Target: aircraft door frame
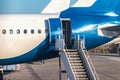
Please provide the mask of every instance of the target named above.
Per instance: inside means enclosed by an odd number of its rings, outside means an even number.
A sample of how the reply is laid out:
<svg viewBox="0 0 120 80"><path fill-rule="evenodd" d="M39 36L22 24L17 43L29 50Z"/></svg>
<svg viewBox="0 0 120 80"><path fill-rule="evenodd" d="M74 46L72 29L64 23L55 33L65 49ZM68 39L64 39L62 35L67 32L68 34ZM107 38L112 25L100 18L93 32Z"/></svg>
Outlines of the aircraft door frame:
<svg viewBox="0 0 120 80"><path fill-rule="evenodd" d="M72 46L72 31L71 20L68 18L63 18L61 19L62 33L62 37L65 41L65 43L67 47L67 48L71 48Z"/></svg>

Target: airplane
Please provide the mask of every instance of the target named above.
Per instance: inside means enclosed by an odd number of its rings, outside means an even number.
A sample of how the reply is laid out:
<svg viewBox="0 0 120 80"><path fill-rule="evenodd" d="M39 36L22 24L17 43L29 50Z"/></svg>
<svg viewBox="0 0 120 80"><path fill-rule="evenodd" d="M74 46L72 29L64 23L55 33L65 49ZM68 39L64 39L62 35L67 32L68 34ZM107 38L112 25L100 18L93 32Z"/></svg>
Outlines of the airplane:
<svg viewBox="0 0 120 80"><path fill-rule="evenodd" d="M76 40L77 36L79 36L85 40L85 48L88 50L97 47L106 43L114 39L119 36L120 32L120 23L119 8L120 0L107 0L109 1L103 0L23 0L1 0L0 3L0 65L6 65L24 63L39 60L52 59L50 58L58 57L58 51L55 50L55 39L58 38L62 39L65 36L66 45L71 48L74 47L73 42L75 38Z"/></svg>

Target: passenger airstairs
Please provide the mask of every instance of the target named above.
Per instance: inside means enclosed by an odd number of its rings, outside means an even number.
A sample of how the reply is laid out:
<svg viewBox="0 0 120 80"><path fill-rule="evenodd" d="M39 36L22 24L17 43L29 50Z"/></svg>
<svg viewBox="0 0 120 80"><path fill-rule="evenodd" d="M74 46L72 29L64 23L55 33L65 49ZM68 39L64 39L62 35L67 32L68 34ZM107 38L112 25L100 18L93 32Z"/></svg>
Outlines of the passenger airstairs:
<svg viewBox="0 0 120 80"><path fill-rule="evenodd" d="M61 40L57 40L56 46L58 43L59 42L60 43L64 43L62 44L61 44L60 53L61 58L66 70L69 80L99 80L99 79L95 70L92 63L90 58L85 49L84 48L84 43L83 45L82 41L78 40L77 39L75 43L77 44L75 47L75 49L67 49L67 47L65 47L65 44L63 39ZM59 45L60 47L60 44ZM58 46L57 47L58 49Z"/></svg>
<svg viewBox="0 0 120 80"><path fill-rule="evenodd" d="M60 52L62 60L64 64L66 70L70 79L71 80L88 80L88 76L86 72L81 59L79 55L78 51L77 51L73 49L74 50L70 49L72 50L68 49L69 50L66 49L65 51L61 52Z"/></svg>

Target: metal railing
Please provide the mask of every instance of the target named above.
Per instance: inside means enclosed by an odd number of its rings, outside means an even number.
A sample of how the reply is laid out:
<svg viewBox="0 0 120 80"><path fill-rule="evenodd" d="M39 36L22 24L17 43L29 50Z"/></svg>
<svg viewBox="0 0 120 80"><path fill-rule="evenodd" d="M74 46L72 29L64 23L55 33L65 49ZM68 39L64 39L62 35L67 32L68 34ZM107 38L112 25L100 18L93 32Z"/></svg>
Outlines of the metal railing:
<svg viewBox="0 0 120 80"><path fill-rule="evenodd" d="M69 80L75 80L75 74L71 66L70 61L67 55L68 54L70 53L65 50L69 50L68 49L64 41L64 39L61 43L63 47L60 49L60 53L58 54L60 54L64 64L65 66L66 64L65 68L69 77Z"/></svg>
<svg viewBox="0 0 120 80"><path fill-rule="evenodd" d="M64 41L63 45L64 43L64 50L63 51L68 54L64 54L66 55L68 62L70 66L70 68L74 77L75 80L75 77L76 79L75 74L71 66L70 61L67 55L70 53L65 51L68 50L67 46ZM71 80L71 79L70 78L70 80Z"/></svg>
<svg viewBox="0 0 120 80"><path fill-rule="evenodd" d="M87 65L87 69L88 69L90 73L89 74L92 79L90 80L99 80L99 78L96 71L94 67L91 59L85 48L84 42L85 44L84 40L81 40L80 51L81 52L83 57L84 57L84 60Z"/></svg>
<svg viewBox="0 0 120 80"><path fill-rule="evenodd" d="M89 73L88 76L90 79L91 80L99 80L99 78L96 71L94 67L91 59L85 48L85 44L84 40L86 39L82 39L80 42L80 44L75 44L78 45L78 49L77 47L78 51L82 54L78 54L82 56L83 60L84 64L85 62L86 68L88 71L87 72ZM63 45L62 51L66 53L69 53L70 52L66 52L67 48L67 47L64 41L61 43L63 44L62 47ZM65 54L66 58L68 59L68 58L67 54ZM68 60L68 64L71 65L69 61L70 60ZM73 72L72 68L70 66L71 71ZM73 73L74 77L75 79L75 73ZM79 42L79 39L78 40Z"/></svg>

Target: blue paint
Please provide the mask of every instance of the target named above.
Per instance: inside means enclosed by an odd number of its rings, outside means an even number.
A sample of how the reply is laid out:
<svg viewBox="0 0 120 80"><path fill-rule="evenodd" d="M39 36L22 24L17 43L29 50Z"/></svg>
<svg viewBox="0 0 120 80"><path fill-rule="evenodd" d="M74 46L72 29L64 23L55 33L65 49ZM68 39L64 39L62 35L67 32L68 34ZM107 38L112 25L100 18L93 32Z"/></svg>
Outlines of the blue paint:
<svg viewBox="0 0 120 80"><path fill-rule="evenodd" d="M1 65L5 64L4 65L8 64L6 65L11 64L15 64L29 62L35 60L37 59L35 58L39 58L40 60L41 56L46 52L44 51L47 51L46 45L49 44L45 41L47 41L48 37L36 47L30 51L22 55L17 57L4 59L0 59L0 65ZM36 56L39 55L38 57ZM43 48L44 46L44 50Z"/></svg>
<svg viewBox="0 0 120 80"><path fill-rule="evenodd" d="M74 38L74 35L78 35L78 34L86 36L85 37L85 46L87 50L88 48L88 50L99 46L114 39L116 37L111 38L103 37L104 36L99 36L97 30L98 32L97 28L98 30L98 25L101 25L111 23L120 24L120 17L118 16L114 16L106 15L106 12L99 12L93 11L87 8L71 8L67 10L66 10L61 13L60 18L70 18L72 25L71 23L72 27L72 33L73 35L72 35Z"/></svg>
<svg viewBox="0 0 120 80"><path fill-rule="evenodd" d="M40 14L42 10L46 7L51 0L0 0L0 14Z"/></svg>
<svg viewBox="0 0 120 80"><path fill-rule="evenodd" d="M50 39L50 43L54 44L55 42L55 37L57 40L60 36L61 39L62 35L62 31L61 20L58 18L54 18L52 19L53 18L49 19L50 27L50 35L49 33L50 37L49 35Z"/></svg>
<svg viewBox="0 0 120 80"><path fill-rule="evenodd" d="M112 0L107 0L109 1L103 0L97 0L95 4L91 7L90 6L91 10L95 11L99 11L100 13L100 11L104 12L102 11L107 12L105 11L112 12L110 11L115 12L117 11L120 12L120 6L119 8L120 2L120 0L114 0L116 1Z"/></svg>
<svg viewBox="0 0 120 80"><path fill-rule="evenodd" d="M79 0L70 0L70 6L72 6Z"/></svg>

